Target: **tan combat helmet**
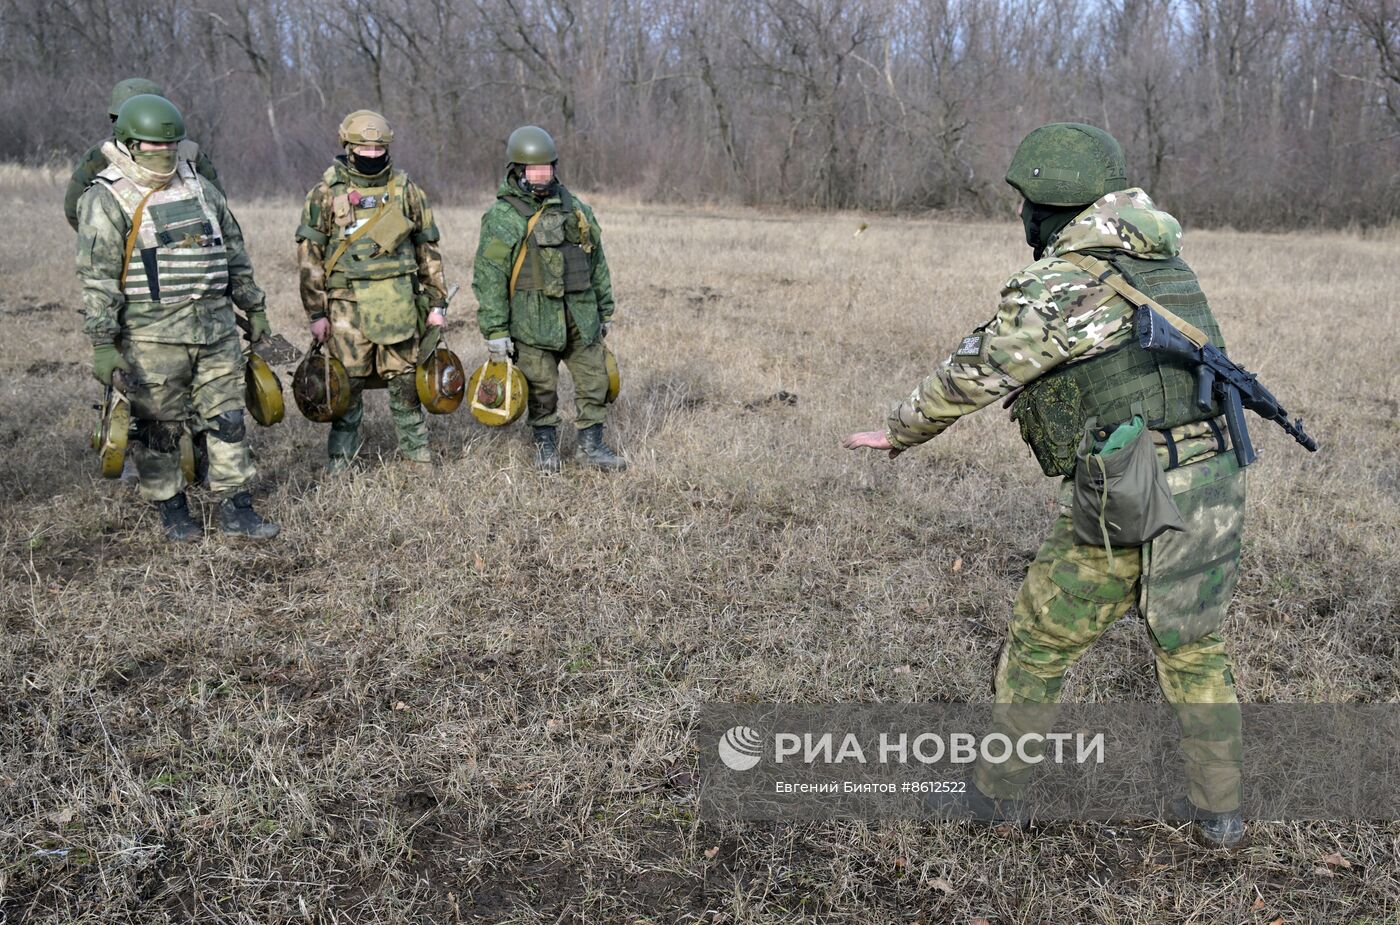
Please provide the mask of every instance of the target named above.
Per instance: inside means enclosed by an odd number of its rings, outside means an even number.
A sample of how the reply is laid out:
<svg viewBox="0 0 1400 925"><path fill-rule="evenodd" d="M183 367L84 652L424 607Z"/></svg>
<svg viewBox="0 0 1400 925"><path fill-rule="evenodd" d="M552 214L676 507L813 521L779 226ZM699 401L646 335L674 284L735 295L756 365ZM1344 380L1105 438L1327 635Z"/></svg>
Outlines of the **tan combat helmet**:
<svg viewBox="0 0 1400 925"><path fill-rule="evenodd" d="M345 117L339 127L339 141L342 146L359 145L374 145L387 147L393 140L393 131L385 117L378 113L370 110L356 110Z"/></svg>

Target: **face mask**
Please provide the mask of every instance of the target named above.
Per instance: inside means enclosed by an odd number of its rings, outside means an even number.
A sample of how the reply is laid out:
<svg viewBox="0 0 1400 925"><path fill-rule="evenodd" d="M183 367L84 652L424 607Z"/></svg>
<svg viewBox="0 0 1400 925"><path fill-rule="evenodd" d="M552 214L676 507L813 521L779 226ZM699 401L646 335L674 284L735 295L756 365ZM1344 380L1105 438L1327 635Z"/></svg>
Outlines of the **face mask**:
<svg viewBox="0 0 1400 925"><path fill-rule="evenodd" d="M173 148L151 150L139 149L132 152L133 160L142 168L154 174L161 176L167 176L173 174L176 168L177 151Z"/></svg>
<svg viewBox="0 0 1400 925"><path fill-rule="evenodd" d="M1038 260L1042 259L1051 240L1085 209L1085 206L1055 207L1036 204L1026 200L1023 204L1021 215L1025 232L1026 243L1033 248L1034 259Z"/></svg>
<svg viewBox="0 0 1400 925"><path fill-rule="evenodd" d="M355 171L365 176L375 176L387 169L389 162L389 156L387 152L377 157L367 158L355 153L350 154L351 163Z"/></svg>

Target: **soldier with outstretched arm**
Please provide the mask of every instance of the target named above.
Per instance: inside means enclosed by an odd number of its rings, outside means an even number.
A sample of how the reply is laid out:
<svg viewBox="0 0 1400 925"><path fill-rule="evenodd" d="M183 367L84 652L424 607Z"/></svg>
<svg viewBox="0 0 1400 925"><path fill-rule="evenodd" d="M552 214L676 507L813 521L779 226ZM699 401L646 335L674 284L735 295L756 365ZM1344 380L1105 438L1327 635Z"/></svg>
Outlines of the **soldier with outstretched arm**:
<svg viewBox="0 0 1400 925"><path fill-rule="evenodd" d="M1218 402L1198 403L1196 371L1188 361L1140 346L1134 331L1135 299L1149 301L1223 352L1225 342L1195 275L1179 255L1182 235L1177 219L1156 208L1145 191L1129 186L1122 149L1109 134L1086 124L1058 123L1037 128L1020 144L1005 179L1023 198L1019 211L1035 260L1005 283L995 316L960 340L950 355L891 412L885 429L848 435L842 445L901 453L940 435L959 418L1004 398L1045 474L1063 479L1061 510L1022 583L995 675L996 722L1014 736L1044 731L1047 711L1015 708L1057 702L1065 673L1112 624L1136 605L1146 620L1162 689L1181 721L1188 794L1174 809L1195 822L1197 837L1210 846L1232 848L1242 844L1240 716L1231 661L1220 631L1238 577L1246 477L1231 448ZM1125 525L1090 509L1108 478L1106 468L1134 451L1146 464L1137 491L1161 495L1153 500L1160 521L1125 541ZM1014 815L1032 765L1014 759L1000 766L977 765L968 800L992 816Z"/></svg>

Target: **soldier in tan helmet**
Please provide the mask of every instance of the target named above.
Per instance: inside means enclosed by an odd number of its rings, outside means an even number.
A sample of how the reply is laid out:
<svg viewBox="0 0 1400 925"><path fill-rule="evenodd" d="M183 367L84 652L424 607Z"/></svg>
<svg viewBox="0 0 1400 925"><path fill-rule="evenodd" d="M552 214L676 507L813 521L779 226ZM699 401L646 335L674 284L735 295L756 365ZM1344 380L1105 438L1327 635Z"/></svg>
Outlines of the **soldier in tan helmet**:
<svg viewBox="0 0 1400 925"><path fill-rule="evenodd" d="M425 193L404 172L391 164L392 129L383 115L364 109L348 114L338 128L342 152L307 196L297 233L301 296L313 336L344 364L353 390L349 412L332 423L328 444L328 468L335 472L349 467L360 447L364 387L378 379L386 385L401 455L412 462L430 463L425 416L417 395L414 373L425 334L444 325L447 308L438 230Z"/></svg>

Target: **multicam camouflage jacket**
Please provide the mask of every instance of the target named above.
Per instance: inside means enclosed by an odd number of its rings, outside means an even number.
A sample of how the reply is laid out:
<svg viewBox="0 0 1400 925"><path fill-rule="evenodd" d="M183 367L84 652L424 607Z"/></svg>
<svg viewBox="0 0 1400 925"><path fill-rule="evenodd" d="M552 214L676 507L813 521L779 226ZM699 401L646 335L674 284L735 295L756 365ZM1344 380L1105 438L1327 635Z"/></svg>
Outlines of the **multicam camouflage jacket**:
<svg viewBox="0 0 1400 925"><path fill-rule="evenodd" d="M564 350L568 340L567 310L584 344L598 341L602 324L610 321L615 310L611 277L601 241L601 229L590 207L570 194L572 204L587 225L585 236L575 215L564 215L559 194L549 196L538 204L545 218L554 218L549 235L544 234L545 220L538 225L534 237L543 250L558 249L557 245L574 244L586 237L586 266L581 268L584 277L577 290L565 279L566 267L562 257L556 259L552 283L517 286L512 298L509 281L521 247L525 247L528 219L511 202L521 200L522 194L507 178L499 187L495 203L483 214L472 285L478 304L478 326L486 340L508 336L525 344L548 350Z"/></svg>
<svg viewBox="0 0 1400 925"><path fill-rule="evenodd" d="M78 202L83 193L91 186L100 172L107 168L109 162L102 148L107 143L105 139L91 146L79 161L71 176L65 195L64 206L65 215L71 227L76 231L79 226ZM225 193L218 173L205 151L192 141L185 139L177 146L177 154L180 159L190 161L197 172L211 183L221 193Z"/></svg>
<svg viewBox="0 0 1400 925"><path fill-rule="evenodd" d="M181 162L172 184L199 184L197 195L217 221L227 273L227 294L163 301L129 299L121 284L131 218L107 183L97 182L82 195L79 202L80 223L77 244L77 270L83 289L85 332L95 344L112 343L119 337L178 344L212 344L235 332L234 314L228 300L247 312L265 310L265 294L256 283L240 227L221 192L209 180L195 173L188 162ZM106 146L111 166L138 187L149 191L149 179L129 157L110 141Z"/></svg>
<svg viewBox="0 0 1400 925"><path fill-rule="evenodd" d="M335 278L346 274L334 272L328 281L324 269L337 237L336 186L352 191L380 189L388 184L390 174L402 183L404 213L412 227L406 241L407 261L417 267L408 269L418 291L426 300L425 305L436 307L446 305L446 290L438 229L427 196L419 186L396 168L377 177L366 177L352 170L341 155L318 184L308 192L297 233L301 299L307 316L316 318L328 315L328 300L354 302L357 294L348 281ZM353 206L349 218L356 219Z"/></svg>
<svg viewBox="0 0 1400 925"><path fill-rule="evenodd" d="M1132 337L1133 306L1062 256L1067 253L1095 249L1116 249L1144 259L1168 259L1180 253L1181 229L1175 217L1156 209L1145 191L1135 188L1105 195L1064 228L1050 244L1047 255L1013 276L1003 287L996 316L961 340L954 352L901 403L890 412L886 432L893 446L903 450L936 437L960 417L978 410L1061 365L1111 350ZM1189 425L1194 436L1206 429L1201 426ZM1200 440L1201 446L1214 446L1210 441Z"/></svg>

